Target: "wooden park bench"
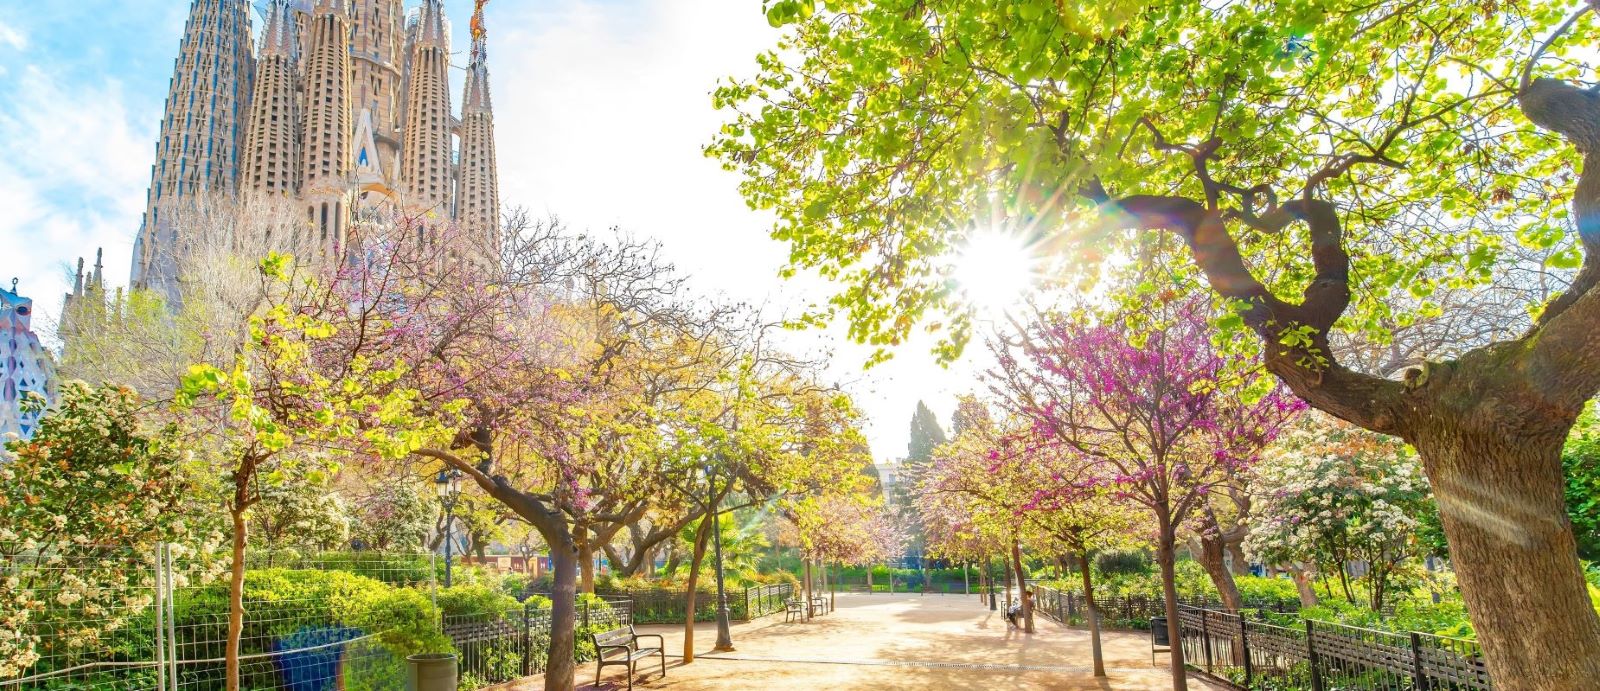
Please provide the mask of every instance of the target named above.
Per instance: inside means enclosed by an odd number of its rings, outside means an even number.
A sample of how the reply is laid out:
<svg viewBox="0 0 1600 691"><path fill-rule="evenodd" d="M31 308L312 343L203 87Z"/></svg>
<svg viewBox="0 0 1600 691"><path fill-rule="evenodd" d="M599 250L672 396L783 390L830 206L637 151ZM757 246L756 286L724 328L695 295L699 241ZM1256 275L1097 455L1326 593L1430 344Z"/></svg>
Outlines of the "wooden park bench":
<svg viewBox="0 0 1600 691"><path fill-rule="evenodd" d="M596 687L600 682L600 674L604 666L625 666L628 671L627 689L632 689L636 661L655 655L661 659L661 674L665 676L664 641L662 636L657 634L637 634L631 624L608 631L590 634L596 647L597 658ZM658 645L654 647L640 647L639 638L652 637L658 639Z"/></svg>

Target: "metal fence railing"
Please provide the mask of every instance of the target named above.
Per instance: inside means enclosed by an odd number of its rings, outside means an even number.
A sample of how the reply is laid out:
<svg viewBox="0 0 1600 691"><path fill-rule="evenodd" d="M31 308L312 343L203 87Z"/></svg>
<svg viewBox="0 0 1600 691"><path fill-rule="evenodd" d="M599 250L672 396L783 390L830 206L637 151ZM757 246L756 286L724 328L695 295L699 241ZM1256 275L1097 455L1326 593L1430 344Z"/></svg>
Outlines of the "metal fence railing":
<svg viewBox="0 0 1600 691"><path fill-rule="evenodd" d="M745 613L750 621L772 614L784 611L787 601L794 596L794 586L789 583L779 583L748 588L744 590Z"/></svg>
<svg viewBox="0 0 1600 691"><path fill-rule="evenodd" d="M1109 626L1123 628L1148 629L1150 618L1164 616L1164 599L1159 597L1137 596L1098 596L1094 597L1101 620ZM1074 623L1082 620L1086 613L1085 598L1080 594L1040 584L1032 584L1035 611L1063 623ZM1247 601L1245 607L1256 610L1282 613L1296 611L1297 607L1285 602ZM1224 604L1215 600L1180 598L1178 602L1180 606L1214 609L1222 609Z"/></svg>
<svg viewBox="0 0 1600 691"><path fill-rule="evenodd" d="M1303 627L1277 625L1265 620L1262 613L1294 609L1285 603L1246 603L1246 612L1255 611L1256 619L1223 609L1220 603L1179 600L1180 643L1186 664L1236 688L1321 691L1487 691L1493 688L1485 667L1481 649L1475 641L1418 633L1398 633L1305 619ZM1136 596L1095 598L1101 619L1110 627L1147 628L1152 617L1165 616L1163 599ZM1035 612L1064 623L1078 623L1088 614L1081 595L1039 584L1035 589Z"/></svg>
<svg viewBox="0 0 1600 691"><path fill-rule="evenodd" d="M225 662L229 607L225 560L195 554L178 545L161 544L146 550L75 545L65 554L0 546L0 691L220 691L226 684ZM355 603L371 601L364 597L396 585L431 584L431 555L331 554L324 565L301 555L263 553L249 556L239 653L241 689L299 691L333 688L396 688L405 684L404 657L388 648ZM320 568L344 571L338 574L321 574Z"/></svg>
<svg viewBox="0 0 1600 691"><path fill-rule="evenodd" d="M1282 626L1224 611L1183 606L1180 610L1181 644L1186 664L1240 688L1307 689L1311 691L1487 691L1493 688L1486 672L1481 651L1476 642L1415 632L1397 633L1305 619L1303 628Z"/></svg>
<svg viewBox="0 0 1600 691"><path fill-rule="evenodd" d="M443 631L457 651L461 688L469 689L507 682L521 677L546 672L551 638L551 613L547 604L525 604L496 613L443 616ZM581 600L575 610L578 660L591 659L594 652L590 634L633 625L633 602L625 598L607 597L601 603L586 597Z"/></svg>

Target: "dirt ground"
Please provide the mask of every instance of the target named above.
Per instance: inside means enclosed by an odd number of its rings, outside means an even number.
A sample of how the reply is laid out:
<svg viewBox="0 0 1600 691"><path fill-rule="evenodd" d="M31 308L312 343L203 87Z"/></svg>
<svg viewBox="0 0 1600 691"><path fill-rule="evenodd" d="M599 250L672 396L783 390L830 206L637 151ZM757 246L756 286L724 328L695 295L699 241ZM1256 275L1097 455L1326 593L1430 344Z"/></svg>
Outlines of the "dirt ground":
<svg viewBox="0 0 1600 691"><path fill-rule="evenodd" d="M691 665L681 663L683 626L640 626L639 633L662 633L667 644L667 674L662 678L657 658L640 663L634 688L651 689L986 689L1119 690L1171 688L1164 654L1153 666L1147 633L1106 632L1103 638L1108 679L1093 678L1087 630L1068 628L1041 616L1036 622L1037 633L1029 635L1009 628L999 612L992 612L974 596L938 595L838 594L836 611L807 622L785 622L783 614L733 626L734 652L714 653L709 650L715 641L715 625L702 623L695 629L696 659ZM595 669L592 663L578 666L578 689L626 689L625 671L619 667L607 667L599 685L594 685ZM534 691L542 688L542 677L529 677L501 687L505 691ZM1191 677L1191 689L1217 689Z"/></svg>

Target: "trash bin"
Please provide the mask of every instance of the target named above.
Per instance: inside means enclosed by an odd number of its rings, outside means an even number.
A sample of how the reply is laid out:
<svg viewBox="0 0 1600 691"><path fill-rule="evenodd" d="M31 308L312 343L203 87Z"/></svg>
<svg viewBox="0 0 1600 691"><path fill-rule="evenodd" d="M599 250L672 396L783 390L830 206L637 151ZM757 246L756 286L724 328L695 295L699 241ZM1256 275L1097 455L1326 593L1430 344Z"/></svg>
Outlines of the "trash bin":
<svg viewBox="0 0 1600 691"><path fill-rule="evenodd" d="M407 691L455 691L457 686L457 656L450 653L413 654L407 657L408 666Z"/></svg>
<svg viewBox="0 0 1600 691"><path fill-rule="evenodd" d="M1153 647L1170 647L1169 634L1166 617L1162 616L1157 616L1150 619L1152 642Z"/></svg>

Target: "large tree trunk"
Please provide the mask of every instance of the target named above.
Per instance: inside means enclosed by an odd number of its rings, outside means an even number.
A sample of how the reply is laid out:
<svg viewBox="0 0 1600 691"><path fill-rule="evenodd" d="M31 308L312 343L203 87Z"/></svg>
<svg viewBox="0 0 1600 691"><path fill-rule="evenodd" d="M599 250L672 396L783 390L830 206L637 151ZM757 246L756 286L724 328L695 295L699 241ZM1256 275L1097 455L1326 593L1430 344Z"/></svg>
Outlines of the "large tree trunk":
<svg viewBox="0 0 1600 691"><path fill-rule="evenodd" d="M1011 548L1011 556L1017 578L1022 609L1021 613L1024 621L1024 632L1031 634L1036 632L1033 616L1032 595L1026 584L1026 573L1021 557L1020 544L1014 539Z"/></svg>
<svg viewBox="0 0 1600 691"><path fill-rule="evenodd" d="M577 577L577 552L572 544L561 545L551 541L550 549L553 578L551 614L551 637L545 676L545 691L570 691L574 688L576 667L575 648Z"/></svg>
<svg viewBox="0 0 1600 691"><path fill-rule="evenodd" d="M1079 568L1082 580L1086 610L1086 618L1090 629L1093 664L1093 672L1095 677L1106 677L1103 659L1099 617L1094 595L1089 556L1088 551L1081 552Z"/></svg>
<svg viewBox="0 0 1600 691"><path fill-rule="evenodd" d="M1487 423L1477 430L1465 430L1441 418L1437 426L1423 431L1414 442L1432 481L1459 585L1497 689L1584 689L1600 678L1600 622L1589 600L1564 502L1564 483L1560 455L1568 427L1556 424L1536 433Z"/></svg>
<svg viewBox="0 0 1600 691"><path fill-rule="evenodd" d="M696 619L696 599L699 570L707 547L711 521L702 521L696 533L686 584L685 599L686 614L685 619L685 629L682 659L684 665L694 662L694 638Z"/></svg>
<svg viewBox="0 0 1600 691"><path fill-rule="evenodd" d="M1190 541L1191 546L1198 542L1197 559L1206 571L1218 592L1225 609L1236 612L1244 606L1232 573L1226 566L1224 539L1218 534L1214 523L1209 523L1204 532L1196 541Z"/></svg>
<svg viewBox="0 0 1600 691"><path fill-rule="evenodd" d="M1158 517L1160 534L1158 538L1157 555L1160 570L1164 600L1164 612L1167 619L1168 637L1171 649L1169 662L1172 679L1172 691L1187 691L1186 677L1180 633L1181 629L1178 617L1178 598L1175 583L1175 529L1165 515Z"/></svg>

